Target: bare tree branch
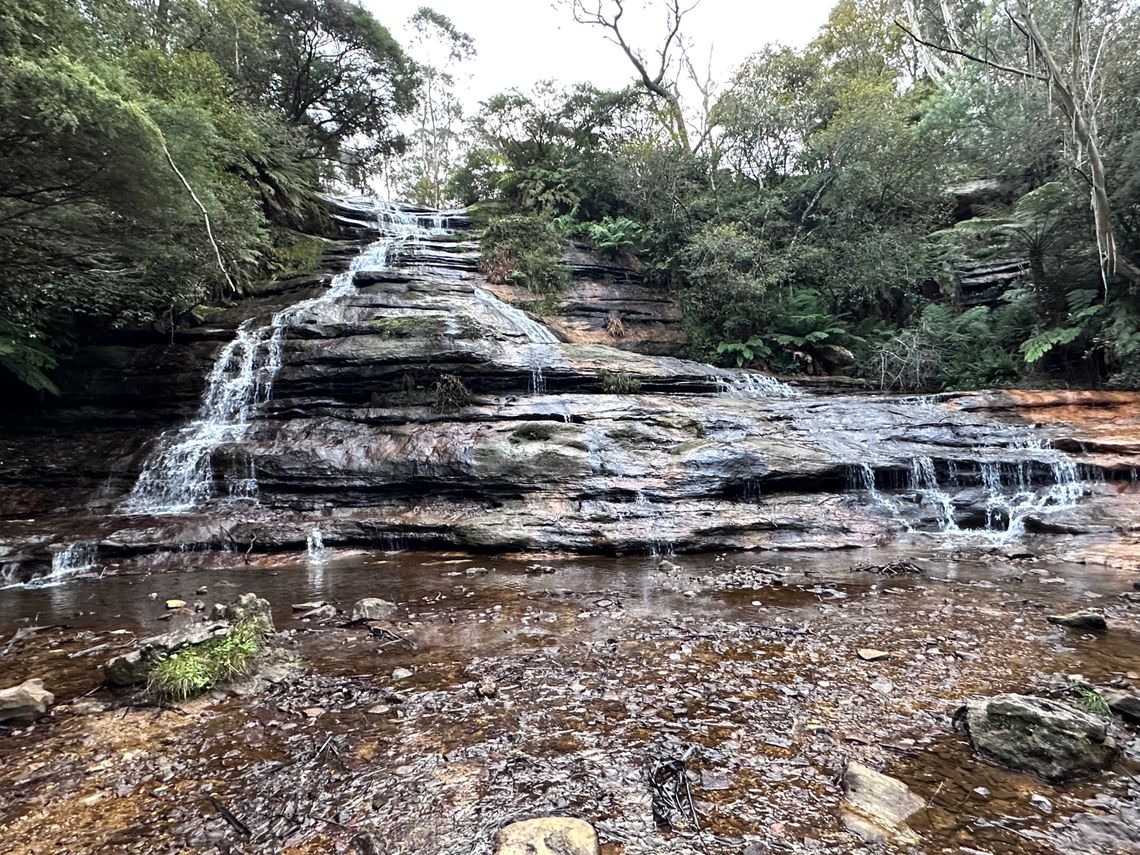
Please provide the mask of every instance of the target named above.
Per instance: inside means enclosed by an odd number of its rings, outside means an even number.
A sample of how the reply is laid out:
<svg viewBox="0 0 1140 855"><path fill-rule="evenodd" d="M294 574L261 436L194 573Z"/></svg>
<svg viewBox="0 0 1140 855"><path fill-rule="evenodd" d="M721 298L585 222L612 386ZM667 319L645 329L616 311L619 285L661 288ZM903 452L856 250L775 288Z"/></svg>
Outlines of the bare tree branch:
<svg viewBox="0 0 1140 855"><path fill-rule="evenodd" d="M1003 72L1010 73L1024 78L1047 82L1049 78L1026 70L1001 64L962 50L928 41L920 37L896 19L892 22L907 34L912 40L921 45L938 51L960 56Z"/></svg>

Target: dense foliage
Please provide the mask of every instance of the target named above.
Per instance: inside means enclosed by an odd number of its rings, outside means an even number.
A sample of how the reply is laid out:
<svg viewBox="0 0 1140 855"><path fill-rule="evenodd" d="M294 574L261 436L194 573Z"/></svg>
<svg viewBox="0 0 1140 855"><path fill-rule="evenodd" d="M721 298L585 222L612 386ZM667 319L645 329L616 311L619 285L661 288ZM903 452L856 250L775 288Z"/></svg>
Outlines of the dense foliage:
<svg viewBox="0 0 1140 855"><path fill-rule="evenodd" d="M206 297L221 297L243 288L250 278L287 264L298 254L287 230L311 227L319 214L316 195L325 181L360 181L404 143L393 122L414 108L417 71L389 34L367 11L347 0L29 0L0 6L0 270L0 366L35 390L53 390L51 371L61 353L96 330L125 325L173 323L181 313Z"/></svg>
<svg viewBox="0 0 1140 855"><path fill-rule="evenodd" d="M705 81L703 113L689 116L690 132L679 135L673 103L684 105L679 77L617 93L543 86L533 93L510 92L486 102L470 128L471 148L450 187L460 201L495 200L511 218L489 228L497 247L513 232L589 240L605 252L631 257L649 279L680 294L692 357L777 370L860 375L885 388L928 390L1022 383L1137 384L1140 380L1140 299L1131 269L1140 257L1140 62L1134 49L1140 29L1136 4L1014 4L1009 16L995 3L840 0L819 36L802 50L769 45L746 61L717 98ZM963 272L1001 262L1019 271L985 294L960 289Z"/></svg>
<svg viewBox="0 0 1140 855"><path fill-rule="evenodd" d="M0 367L34 389L51 391L58 355L109 327L169 325L196 303L240 293L254 277L314 261L313 243L297 236L317 225L321 187L372 186L378 173L399 194L424 204L485 203L484 267L492 278L530 290L534 309L549 308L569 281L560 259L565 240L581 240L679 296L691 357L787 372L848 373L890 389L931 390L1007 384L1140 385L1140 6L1134 2L1038 0L839 0L817 38L801 49L767 45L721 82L701 77L690 57L682 3L654 0L670 25L662 43L650 48L627 41L618 0L562 1L569 13L619 46L631 63L632 86L621 93L546 85L492 97L467 121L455 90L475 45L445 17L424 7L409 22L416 60L355 0L24 0L0 9L0 265ZM625 331L616 315L606 325L616 339Z"/></svg>

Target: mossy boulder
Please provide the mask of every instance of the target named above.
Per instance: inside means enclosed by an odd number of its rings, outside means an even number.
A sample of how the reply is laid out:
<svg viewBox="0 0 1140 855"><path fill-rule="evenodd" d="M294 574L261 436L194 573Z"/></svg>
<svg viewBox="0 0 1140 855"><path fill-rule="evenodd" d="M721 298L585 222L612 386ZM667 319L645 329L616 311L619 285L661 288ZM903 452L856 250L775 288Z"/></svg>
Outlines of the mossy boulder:
<svg viewBox="0 0 1140 855"><path fill-rule="evenodd" d="M1032 773L1050 781L1063 781L1091 775L1108 767L1120 752L1109 731L1110 719L1085 712L1060 701L1010 693L968 702L955 716L955 723L966 730L976 750L984 756L1015 769Z"/></svg>

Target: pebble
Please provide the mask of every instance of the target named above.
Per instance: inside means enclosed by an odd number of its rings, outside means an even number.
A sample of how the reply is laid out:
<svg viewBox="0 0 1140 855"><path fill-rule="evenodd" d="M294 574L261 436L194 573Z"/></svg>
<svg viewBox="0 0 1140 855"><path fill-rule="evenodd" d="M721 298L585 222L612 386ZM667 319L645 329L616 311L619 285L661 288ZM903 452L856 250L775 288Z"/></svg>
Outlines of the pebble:
<svg viewBox="0 0 1140 855"><path fill-rule="evenodd" d="M1044 814L1051 814L1053 811L1053 804L1049 799L1039 794L1032 794L1030 797L1030 803Z"/></svg>
<svg viewBox="0 0 1140 855"><path fill-rule="evenodd" d="M413 675L413 671L407 668L399 667L394 669L391 676L393 680L400 681L409 678Z"/></svg>

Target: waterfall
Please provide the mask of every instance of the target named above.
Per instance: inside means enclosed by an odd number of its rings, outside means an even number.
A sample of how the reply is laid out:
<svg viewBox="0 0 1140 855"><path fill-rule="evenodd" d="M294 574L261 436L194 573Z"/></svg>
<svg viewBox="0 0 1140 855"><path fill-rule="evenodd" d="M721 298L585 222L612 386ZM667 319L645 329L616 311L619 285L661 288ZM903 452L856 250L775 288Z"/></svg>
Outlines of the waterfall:
<svg viewBox="0 0 1140 855"><path fill-rule="evenodd" d="M550 346L560 341L549 328L538 322L521 310L502 301L484 289L475 288L474 293L478 301L486 307L501 323L504 332L511 332L525 336L529 343L524 349L526 365L531 369L531 394L544 395L547 390L543 369L549 367L556 355L556 350Z"/></svg>
<svg viewBox="0 0 1140 855"><path fill-rule="evenodd" d="M634 503L637 518L642 521L642 526L650 557L656 557L674 555L672 541L660 537L660 524L664 516L664 511L651 503L641 489L636 491Z"/></svg>
<svg viewBox="0 0 1140 855"><path fill-rule="evenodd" d="M96 544L87 542L75 542L54 553L52 557L50 575L40 580L36 580L40 584L58 584L82 573L93 570L96 566L98 550Z"/></svg>
<svg viewBox="0 0 1140 855"><path fill-rule="evenodd" d="M803 396L803 392L768 375L747 371L732 371L726 370L722 373L715 375L714 379L721 394L734 398L794 398Z"/></svg>
<svg viewBox="0 0 1140 855"><path fill-rule="evenodd" d="M938 509L940 517L940 530L945 533L959 532L959 528L955 520L952 499L939 485L933 461L930 457L921 456L912 458L910 476L910 489L921 495L925 501L929 501Z"/></svg>
<svg viewBox="0 0 1140 855"><path fill-rule="evenodd" d="M259 406L271 398L273 383L282 366L284 344L288 328L306 316L331 306L355 291L354 278L358 270L389 270L409 248L414 251L416 241L425 230L417 216L389 203L369 202L380 238L366 248L351 262L349 270L335 275L327 289L316 297L302 300L276 313L267 324L258 325L250 318L241 324L233 340L221 349L208 376L197 416L184 426L163 434L147 460L131 492L117 510L129 514L165 514L190 512L214 494L213 454L220 446L245 439ZM231 498L256 499L257 483L251 460L247 471L233 477L228 485Z"/></svg>
<svg viewBox="0 0 1140 855"><path fill-rule="evenodd" d="M928 455L911 458L906 474L905 488L937 511L939 533L950 536L979 536L998 542L1005 542L1024 535L1026 518L1042 511L1073 507L1084 496L1085 488L1077 463L1063 452L1049 447L1038 438L1026 435L1015 438L1009 448L1031 454L1016 461L981 459L973 461L947 461L946 466L948 486L954 489L975 483L982 491L985 520L983 529L962 529L957 521L953 497L941 483L933 460ZM906 504L877 490L874 470L868 463L862 462L848 466L848 488L863 493L870 505L881 509L912 531ZM1047 467L1049 474L1048 482L1035 484L1034 465L1039 469Z"/></svg>
<svg viewBox="0 0 1140 855"><path fill-rule="evenodd" d="M307 547L306 556L309 563L316 564L321 564L327 559L328 551L324 543L322 533L319 527L314 527L309 533L307 540Z"/></svg>
<svg viewBox="0 0 1140 855"><path fill-rule="evenodd" d="M485 306L507 326L508 330L525 336L531 343L556 343L560 340L549 328L536 321L523 311L500 300L484 289L474 288L476 299Z"/></svg>

